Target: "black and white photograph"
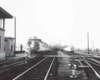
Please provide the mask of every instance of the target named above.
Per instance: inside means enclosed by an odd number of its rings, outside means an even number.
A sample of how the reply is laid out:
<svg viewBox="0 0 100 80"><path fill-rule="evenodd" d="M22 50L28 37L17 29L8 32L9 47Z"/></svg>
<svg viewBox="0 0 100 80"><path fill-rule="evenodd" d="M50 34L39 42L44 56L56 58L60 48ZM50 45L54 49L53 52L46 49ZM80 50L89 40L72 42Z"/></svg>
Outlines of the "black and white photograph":
<svg viewBox="0 0 100 80"><path fill-rule="evenodd" d="M100 36L99 38L100 32L100 0L0 0L0 80L100 80Z"/></svg>

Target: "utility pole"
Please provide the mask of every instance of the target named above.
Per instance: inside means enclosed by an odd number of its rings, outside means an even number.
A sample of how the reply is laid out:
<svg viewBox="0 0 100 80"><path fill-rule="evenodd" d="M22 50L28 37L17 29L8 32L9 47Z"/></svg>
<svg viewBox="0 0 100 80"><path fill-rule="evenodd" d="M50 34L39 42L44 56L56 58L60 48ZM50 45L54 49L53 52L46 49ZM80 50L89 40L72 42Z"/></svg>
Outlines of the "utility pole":
<svg viewBox="0 0 100 80"><path fill-rule="evenodd" d="M14 53L16 50L16 17L14 17L14 34L15 40L14 49ZM14 54L15 56L15 53Z"/></svg>
<svg viewBox="0 0 100 80"><path fill-rule="evenodd" d="M92 50L94 53L94 41L92 41Z"/></svg>
<svg viewBox="0 0 100 80"><path fill-rule="evenodd" d="M89 33L87 33L87 41L88 51L88 55L89 53Z"/></svg>
<svg viewBox="0 0 100 80"><path fill-rule="evenodd" d="M61 38L60 40L60 52L61 50Z"/></svg>

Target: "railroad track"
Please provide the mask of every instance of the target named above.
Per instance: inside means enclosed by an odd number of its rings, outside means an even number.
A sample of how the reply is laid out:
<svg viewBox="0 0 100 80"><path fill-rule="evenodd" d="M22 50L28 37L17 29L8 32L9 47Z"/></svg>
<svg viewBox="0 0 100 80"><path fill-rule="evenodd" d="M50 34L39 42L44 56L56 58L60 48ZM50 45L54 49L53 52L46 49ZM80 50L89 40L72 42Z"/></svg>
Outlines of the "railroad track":
<svg viewBox="0 0 100 80"><path fill-rule="evenodd" d="M53 66L55 61L55 57L50 57L46 58L34 65L19 75L12 80L48 80L49 76L50 76L50 72L52 68L52 66ZM51 75L53 75L52 73Z"/></svg>
<svg viewBox="0 0 100 80"><path fill-rule="evenodd" d="M24 59L26 57L20 57L22 58L12 59L7 59L0 61L0 65L6 63L17 60Z"/></svg>
<svg viewBox="0 0 100 80"><path fill-rule="evenodd" d="M1 68L0 73L0 80L11 80L18 75L32 66L36 64L43 59L45 58L43 57L38 57L35 59L36 58L30 59L28 60L26 64L25 65L25 60L20 61L7 66ZM52 52L53 56L56 52ZM3 71L6 70L5 72ZM1 73L2 73L2 74L1 75Z"/></svg>
<svg viewBox="0 0 100 80"><path fill-rule="evenodd" d="M86 59L88 62L97 66L100 67L100 63L99 60L92 58L86 58Z"/></svg>
<svg viewBox="0 0 100 80"><path fill-rule="evenodd" d="M14 59L13 59L6 61L0 63L0 69L7 67L5 66L10 66L11 64L15 64L16 62L25 61L25 57L22 58Z"/></svg>
<svg viewBox="0 0 100 80"><path fill-rule="evenodd" d="M21 58L15 59L13 59L3 62L0 63L0 70L5 70L3 69L9 68L13 66L13 67L16 66L24 64L26 61L25 57ZM28 59L27 62L33 61L35 58L31 58L33 59ZM54 54L56 52L51 53ZM42 57L43 57L43 56L42 55Z"/></svg>
<svg viewBox="0 0 100 80"><path fill-rule="evenodd" d="M100 64L97 59L90 57L85 57L80 55L80 56L84 63L88 65L90 68L91 69L86 69L91 72L88 73L93 75L91 76L96 78L96 80L100 79L100 69L99 71ZM87 72L88 71L86 71L86 72ZM89 76L90 76L90 75L89 74Z"/></svg>
<svg viewBox="0 0 100 80"><path fill-rule="evenodd" d="M6 71L18 66L21 65L25 64L26 59L25 61L25 59L21 59L17 60L9 61L6 63L0 64L0 74ZM27 62L30 62L36 59L34 58L27 60Z"/></svg>

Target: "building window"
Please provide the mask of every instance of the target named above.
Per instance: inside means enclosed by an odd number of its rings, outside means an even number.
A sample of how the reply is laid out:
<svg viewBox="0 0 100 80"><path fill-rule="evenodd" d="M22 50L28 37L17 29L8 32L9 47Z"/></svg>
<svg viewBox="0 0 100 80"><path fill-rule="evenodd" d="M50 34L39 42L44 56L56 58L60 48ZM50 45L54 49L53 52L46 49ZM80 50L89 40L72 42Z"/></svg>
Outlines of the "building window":
<svg viewBox="0 0 100 80"><path fill-rule="evenodd" d="M12 52L12 48L13 48L11 44L11 50Z"/></svg>
<svg viewBox="0 0 100 80"><path fill-rule="evenodd" d="M0 20L0 27L2 30L3 26L3 22L1 18Z"/></svg>
<svg viewBox="0 0 100 80"><path fill-rule="evenodd" d="M1 47L1 35L0 37L0 49Z"/></svg>

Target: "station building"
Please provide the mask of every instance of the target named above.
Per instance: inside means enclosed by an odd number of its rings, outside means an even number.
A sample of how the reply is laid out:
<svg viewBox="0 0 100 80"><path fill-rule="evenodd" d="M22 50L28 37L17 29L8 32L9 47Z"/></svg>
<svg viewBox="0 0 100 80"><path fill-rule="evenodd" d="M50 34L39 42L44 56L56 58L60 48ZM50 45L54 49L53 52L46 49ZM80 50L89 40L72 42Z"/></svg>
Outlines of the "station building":
<svg viewBox="0 0 100 80"><path fill-rule="evenodd" d="M5 37L5 42L4 46L5 56L14 56L14 48L15 38L9 37Z"/></svg>
<svg viewBox="0 0 100 80"><path fill-rule="evenodd" d="M5 40L4 42L5 38L5 19L12 19L14 17L6 11L1 7L0 8L0 60L4 60L5 58L4 44Z"/></svg>

